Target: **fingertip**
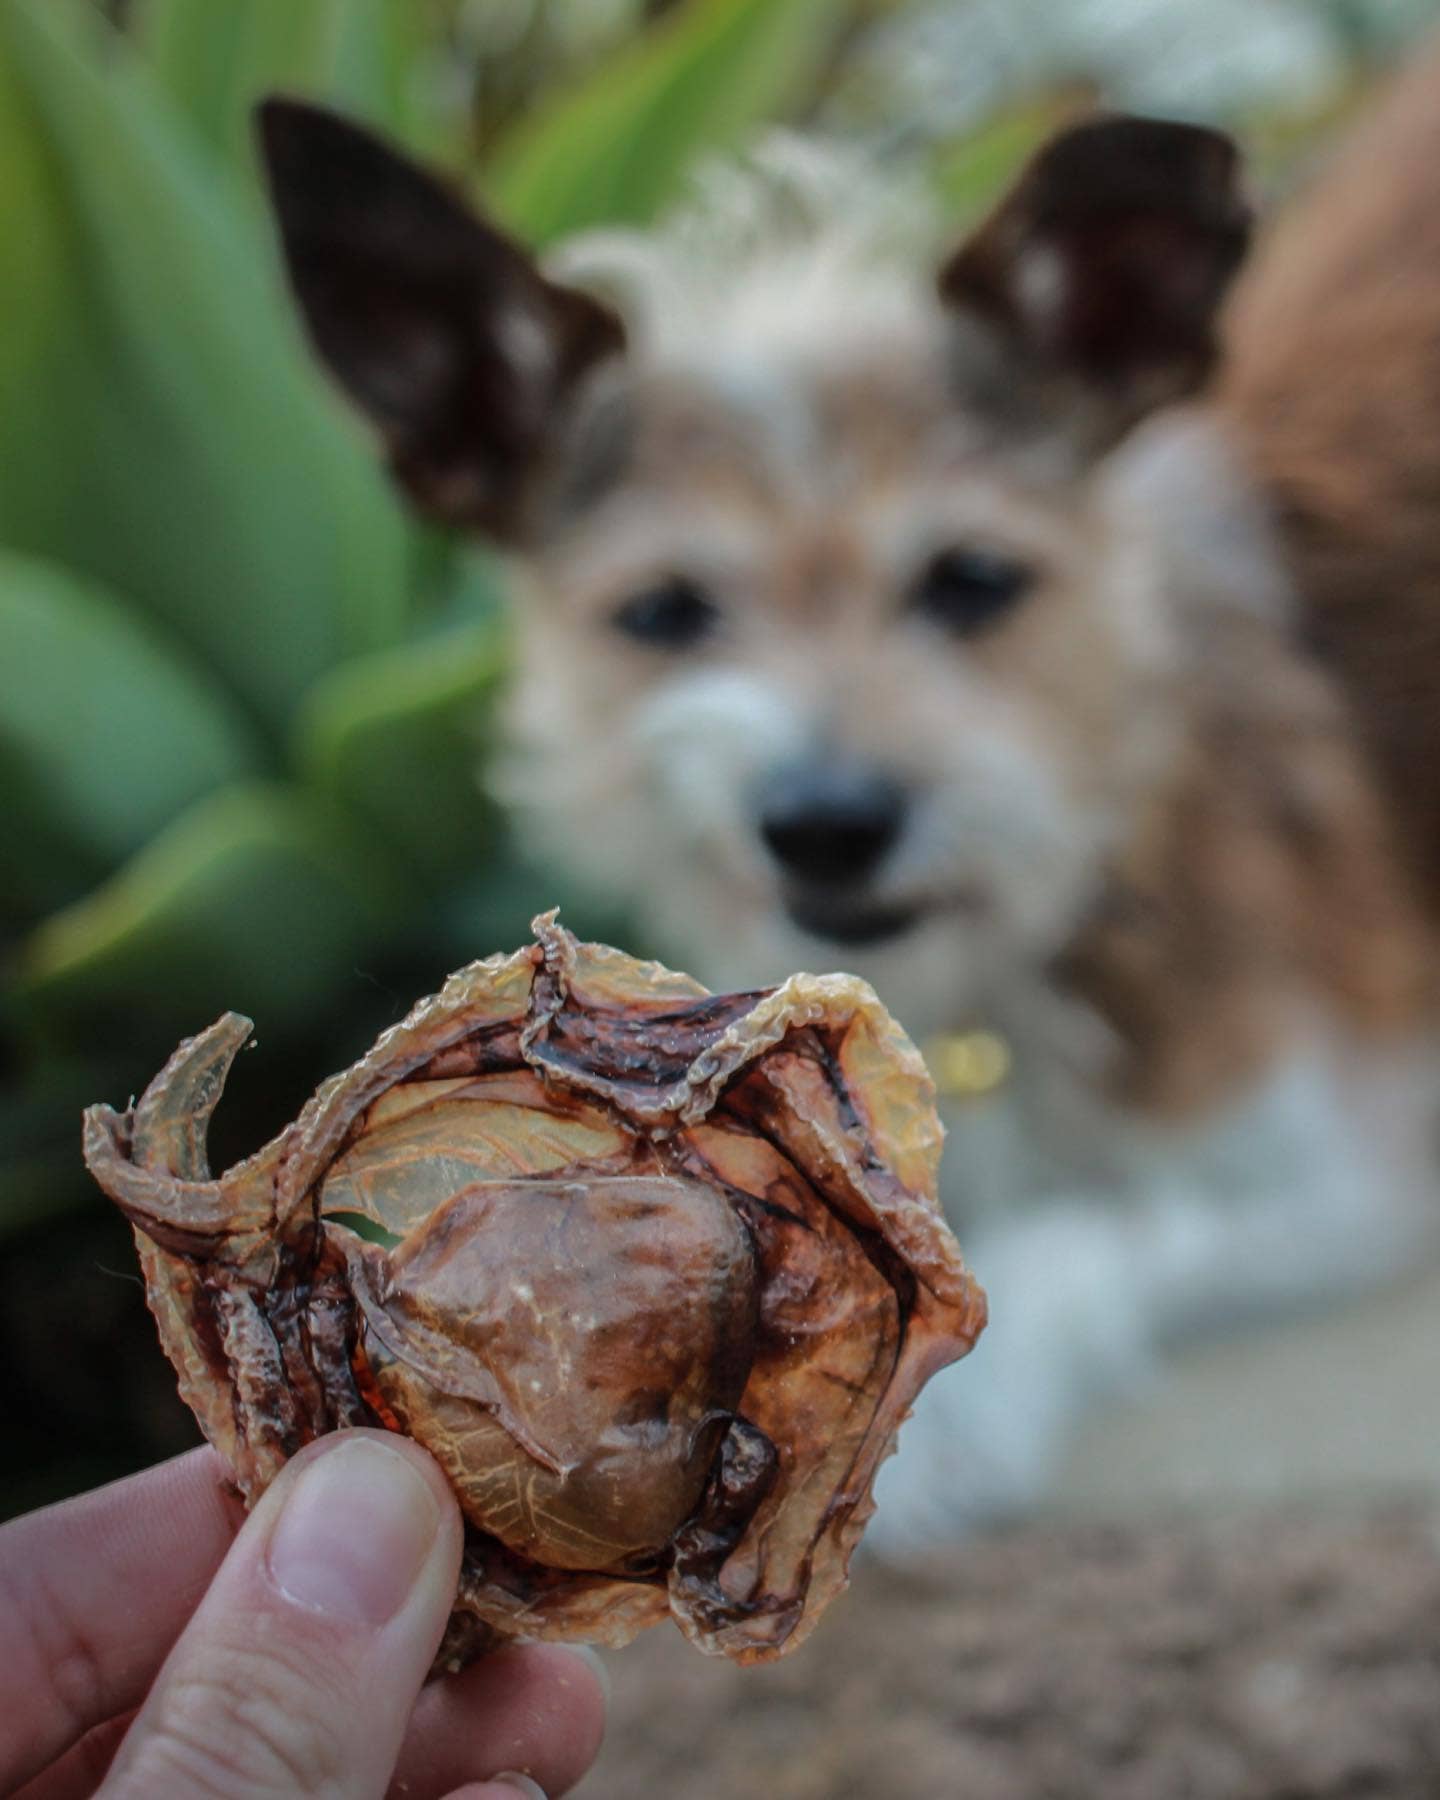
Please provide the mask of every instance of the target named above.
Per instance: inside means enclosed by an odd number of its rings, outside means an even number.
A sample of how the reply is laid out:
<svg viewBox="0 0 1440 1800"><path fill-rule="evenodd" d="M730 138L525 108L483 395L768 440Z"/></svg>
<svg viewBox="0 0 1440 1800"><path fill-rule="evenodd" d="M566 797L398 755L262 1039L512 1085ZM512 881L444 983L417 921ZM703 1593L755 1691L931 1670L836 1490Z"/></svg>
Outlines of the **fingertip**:
<svg viewBox="0 0 1440 1800"><path fill-rule="evenodd" d="M570 1759L549 1780L553 1792L562 1792L577 1781L598 1756L605 1736L611 1685L609 1672L598 1652L587 1646L528 1644L499 1654L515 1657L527 1693L532 1689L545 1699L531 1704L545 1704L552 1719L557 1745L568 1750Z"/></svg>
<svg viewBox="0 0 1440 1800"><path fill-rule="evenodd" d="M351 1437L333 1452L308 1460L289 1489L267 1539L265 1562L273 1585L288 1601L329 1617L379 1629L399 1615L423 1586L435 1609L450 1602L454 1571L450 1569L451 1592L439 1592L430 1565L444 1552L440 1540L442 1517L435 1492L413 1460L370 1438Z"/></svg>
<svg viewBox="0 0 1440 1800"><path fill-rule="evenodd" d="M612 1695L612 1680L609 1668L599 1651L588 1645L563 1646L565 1654L578 1658L589 1669L600 1689L603 1710L607 1713Z"/></svg>
<svg viewBox="0 0 1440 1800"><path fill-rule="evenodd" d="M404 1460L418 1473L431 1490L442 1513L452 1518L458 1528L460 1523L459 1506L450 1483L433 1456L414 1440L397 1431L368 1427L350 1427L326 1433L313 1440L288 1460L267 1492L283 1491L287 1484L295 1482L309 1465L359 1442L370 1443Z"/></svg>
<svg viewBox="0 0 1440 1800"><path fill-rule="evenodd" d="M364 1791L375 1767L392 1767L455 1598L462 1545L458 1508L440 1471L424 1451L393 1433L358 1430L332 1434L293 1457L259 1500L174 1649L117 1759L118 1793Z"/></svg>
<svg viewBox="0 0 1440 1800"><path fill-rule="evenodd" d="M450 1793L482 1772L490 1785L498 1779L486 1766L522 1771L551 1797L562 1795L579 1782L599 1754L605 1731L606 1693L598 1657L573 1647L530 1643L510 1646L486 1655L459 1674L432 1685L420 1699L401 1761L401 1771L417 1790Z"/></svg>
<svg viewBox="0 0 1440 1800"><path fill-rule="evenodd" d="M325 1549L327 1537L351 1555L389 1563L398 1579L400 1557L379 1557L377 1545L362 1541L368 1532L361 1514L389 1487L398 1502L408 1487L421 1512L405 1524L434 1549L427 1583L432 1610L441 1606L447 1615L454 1594L463 1547L463 1522L454 1492L434 1458L412 1439L382 1429L354 1428L326 1434L306 1446L288 1461L257 1504L257 1530L270 1543L272 1566L275 1540L290 1534L300 1516L310 1511L315 1546L302 1545L296 1560L302 1569ZM281 1578L282 1590L293 1591L292 1583Z"/></svg>
<svg viewBox="0 0 1440 1800"><path fill-rule="evenodd" d="M496 1775L486 1782L466 1785L450 1796L448 1800L513 1800L518 1793L526 1800L548 1800L545 1791L533 1779L522 1773L508 1771Z"/></svg>

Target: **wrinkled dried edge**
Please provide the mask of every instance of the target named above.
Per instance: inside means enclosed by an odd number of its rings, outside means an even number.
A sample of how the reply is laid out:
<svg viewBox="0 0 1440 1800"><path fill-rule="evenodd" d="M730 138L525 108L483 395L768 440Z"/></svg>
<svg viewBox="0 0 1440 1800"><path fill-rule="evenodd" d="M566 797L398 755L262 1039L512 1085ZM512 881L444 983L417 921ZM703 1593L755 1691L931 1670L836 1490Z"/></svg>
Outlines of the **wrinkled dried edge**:
<svg viewBox="0 0 1440 1800"><path fill-rule="evenodd" d="M899 1360L850 1479L826 1513L835 1528L816 1543L809 1585L796 1609L769 1622L771 1636L679 1617L698 1647L743 1662L769 1660L800 1643L846 1580L850 1555L871 1513L874 1476L925 1379L969 1350L985 1324L985 1300L941 1218L936 1191L940 1133L924 1063L866 984L851 976L796 976L771 992L715 1000L714 1029L681 1069L645 1095L607 1071L556 1058L550 1036L569 1003L655 1008L658 1000L680 1008L710 998L693 980L603 946L579 945L551 912L534 920L535 945L470 964L384 1035L353 1068L326 1081L291 1126L255 1155L212 1181L203 1155L206 1125L250 1022L232 1013L181 1046L135 1107L122 1114L100 1105L85 1114L86 1164L135 1225L150 1304L185 1398L251 1504L301 1443L327 1429L381 1421L355 1390L350 1368L354 1323L338 1270L326 1266L316 1193L325 1173L368 1106L392 1085L464 1059L476 1037L515 1028L515 1052L546 1081L618 1106L632 1127L662 1138L706 1116L728 1084L794 1033L823 1029L847 1071L846 1094L859 1102L855 1116L801 1120L802 1166L829 1196L831 1176L845 1189L856 1225L879 1234L915 1277L917 1297ZM527 1635L619 1645L668 1614L665 1591L599 1576L574 1578L528 1603L520 1626ZM468 1557L446 1655L516 1625L515 1604ZM315 1346L285 1309L287 1260L308 1256L335 1332L317 1342L331 1396L304 1363ZM223 1402L232 1349L264 1345L288 1411L276 1417L271 1384ZM210 1288L204 1269L222 1258L244 1281Z"/></svg>

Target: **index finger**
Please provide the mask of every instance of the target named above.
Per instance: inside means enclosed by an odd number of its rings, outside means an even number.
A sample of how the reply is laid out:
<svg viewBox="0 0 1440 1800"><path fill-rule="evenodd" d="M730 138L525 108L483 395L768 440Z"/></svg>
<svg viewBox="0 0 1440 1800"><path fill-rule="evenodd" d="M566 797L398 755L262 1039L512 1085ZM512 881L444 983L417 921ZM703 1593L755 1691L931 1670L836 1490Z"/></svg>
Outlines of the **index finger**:
<svg viewBox="0 0 1440 1800"><path fill-rule="evenodd" d="M225 1490L225 1464L207 1447L96 1491L0 1527L0 1714L10 1727L10 1741L0 1743L0 1792L7 1792L46 1766L95 1725L138 1706L171 1647L204 1593L242 1521L242 1508Z"/></svg>

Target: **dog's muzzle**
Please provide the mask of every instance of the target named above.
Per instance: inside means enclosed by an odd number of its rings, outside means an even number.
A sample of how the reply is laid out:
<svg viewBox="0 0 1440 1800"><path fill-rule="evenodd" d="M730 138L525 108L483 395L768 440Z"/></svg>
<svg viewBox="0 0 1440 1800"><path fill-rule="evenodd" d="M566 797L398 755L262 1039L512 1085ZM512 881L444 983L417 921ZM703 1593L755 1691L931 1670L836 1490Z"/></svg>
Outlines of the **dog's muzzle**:
<svg viewBox="0 0 1440 1800"><path fill-rule="evenodd" d="M811 935L847 945L874 944L900 934L916 921L919 908L878 902L870 887L903 830L907 812L906 790L888 773L869 765L827 758L789 764L774 772L762 786L757 803L758 832L780 874L786 909L795 924Z"/></svg>

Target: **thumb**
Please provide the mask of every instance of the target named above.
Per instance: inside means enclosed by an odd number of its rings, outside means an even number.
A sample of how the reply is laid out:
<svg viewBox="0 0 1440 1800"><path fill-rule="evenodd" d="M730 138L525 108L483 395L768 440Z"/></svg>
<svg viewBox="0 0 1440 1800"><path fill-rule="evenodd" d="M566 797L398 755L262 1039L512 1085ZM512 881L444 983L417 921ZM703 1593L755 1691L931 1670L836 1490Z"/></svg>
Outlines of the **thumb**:
<svg viewBox="0 0 1440 1800"><path fill-rule="evenodd" d="M173 1649L99 1791L112 1800L184 1796L208 1800L308 1795L344 1800L383 1796L394 1768L408 1719L439 1642L454 1596L463 1539L459 1510L435 1463L408 1440L380 1431L349 1431L321 1439L290 1461L252 1512L190 1624Z"/></svg>

